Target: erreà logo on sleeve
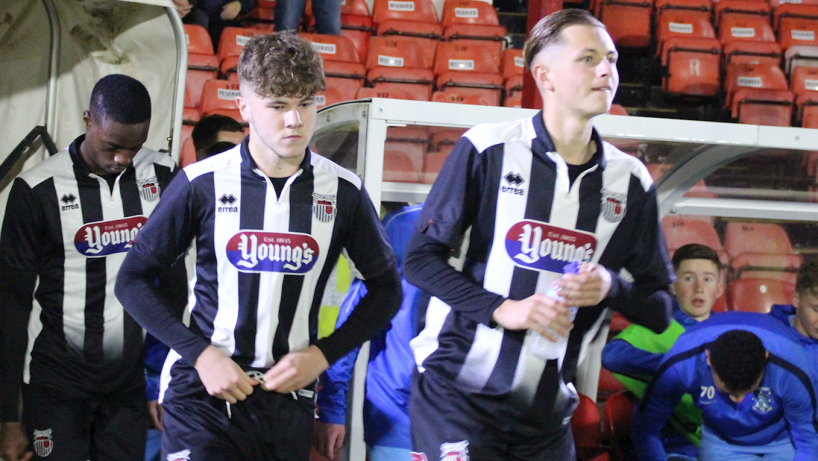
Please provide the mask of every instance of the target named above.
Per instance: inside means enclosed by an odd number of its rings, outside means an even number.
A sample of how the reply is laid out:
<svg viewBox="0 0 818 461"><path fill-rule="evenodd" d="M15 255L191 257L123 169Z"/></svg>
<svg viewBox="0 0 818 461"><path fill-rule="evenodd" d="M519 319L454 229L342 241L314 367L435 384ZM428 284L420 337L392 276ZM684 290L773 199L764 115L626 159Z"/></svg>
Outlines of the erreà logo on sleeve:
<svg viewBox="0 0 818 461"><path fill-rule="evenodd" d="M593 234L580 231L560 228L546 223L530 220L525 220L512 225L506 236L506 249L508 254L517 266L535 270L556 272L560 274L566 263L573 261L586 262L592 260L598 242Z"/></svg>
<svg viewBox="0 0 818 461"><path fill-rule="evenodd" d="M103 257L111 254L127 252L133 244L138 233L148 219L143 216L136 216L122 219L110 221L90 223L83 226L76 232L74 239L75 246L78 252L88 257Z"/></svg>
<svg viewBox="0 0 818 461"><path fill-rule="evenodd" d="M310 235L298 233L275 233L259 231L241 231L233 236L227 243L226 254L232 265L242 272L279 272L289 274L302 274L311 270L315 264L319 254L319 248L317 242Z"/></svg>

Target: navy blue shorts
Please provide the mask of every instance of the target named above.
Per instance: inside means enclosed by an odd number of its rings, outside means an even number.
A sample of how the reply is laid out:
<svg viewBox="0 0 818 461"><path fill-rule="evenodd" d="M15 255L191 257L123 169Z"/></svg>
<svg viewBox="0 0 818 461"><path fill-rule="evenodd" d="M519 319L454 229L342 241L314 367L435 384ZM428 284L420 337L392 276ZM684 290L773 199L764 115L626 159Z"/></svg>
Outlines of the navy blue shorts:
<svg viewBox="0 0 818 461"><path fill-rule="evenodd" d="M413 456L414 460L424 460L515 461L575 461L574 443L569 423L551 431L527 428L508 429L498 428L494 417L481 411L469 399L442 380L429 376L428 372L418 375L413 383L410 411L413 451L419 454Z"/></svg>
<svg viewBox="0 0 818 461"><path fill-rule="evenodd" d="M234 460L259 461L263 460L288 461L309 461L315 406L313 396L287 394L265 391L257 385L247 399L233 404L209 395L200 381L196 388L187 385L183 396L178 389L173 389L173 398L163 401L163 415L162 458L170 461L179 460L215 461Z"/></svg>
<svg viewBox="0 0 818 461"><path fill-rule="evenodd" d="M60 393L26 384L23 389L23 415L27 435L32 444L35 460L62 461L72 461L92 459L102 461L144 461L144 456L148 422L147 402L144 394L114 399L99 396L80 399L68 398Z"/></svg>

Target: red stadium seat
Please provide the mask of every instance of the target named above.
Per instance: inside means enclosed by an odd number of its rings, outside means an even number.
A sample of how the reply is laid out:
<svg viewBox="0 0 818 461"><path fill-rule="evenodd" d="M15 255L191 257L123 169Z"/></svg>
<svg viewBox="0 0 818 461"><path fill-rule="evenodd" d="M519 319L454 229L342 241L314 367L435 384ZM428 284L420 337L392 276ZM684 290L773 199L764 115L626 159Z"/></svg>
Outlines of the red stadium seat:
<svg viewBox="0 0 818 461"><path fill-rule="evenodd" d="M442 39L443 30L439 24L398 21L387 21L377 27L377 36L397 35L401 36L412 37L421 44L423 49L426 54L426 62L434 62L438 45Z"/></svg>
<svg viewBox="0 0 818 461"><path fill-rule="evenodd" d="M269 33L274 32L274 8L268 8L257 6L255 6L248 15L244 16L240 21L242 27L257 29Z"/></svg>
<svg viewBox="0 0 818 461"><path fill-rule="evenodd" d="M609 108L608 114L612 115L627 116L629 115L627 111L622 105L616 104L612 104L610 110Z"/></svg>
<svg viewBox="0 0 818 461"><path fill-rule="evenodd" d="M378 66L367 73L367 80L373 88L388 91L399 89L411 92L416 93L425 100L430 100L432 95L432 88L434 84L434 74L432 70L422 69L397 68Z"/></svg>
<svg viewBox="0 0 818 461"><path fill-rule="evenodd" d="M597 16L605 25L607 30L617 47L634 48L645 48L651 43L651 22L653 14L653 2L649 0L600 0L597 7Z"/></svg>
<svg viewBox="0 0 818 461"><path fill-rule="evenodd" d="M725 65L744 63L751 64L769 64L775 66L780 66L783 57L783 53L781 47L778 43L770 42L761 42L733 41L724 46Z"/></svg>
<svg viewBox="0 0 818 461"><path fill-rule="evenodd" d="M666 93L696 96L714 96L720 88L720 68L721 46L718 40L702 38L681 38L673 37L664 42L662 57L662 64L667 70L662 82L662 88Z"/></svg>
<svg viewBox="0 0 818 461"><path fill-rule="evenodd" d="M736 41L776 42L775 35L769 23L768 17L744 15L733 15L722 18L720 25L719 38L723 45ZM762 2L747 2L750 3L758 3L767 4Z"/></svg>
<svg viewBox="0 0 818 461"><path fill-rule="evenodd" d="M521 76L524 74L525 66L525 61L523 55L523 50L519 49L512 49L510 48L503 51L501 62L501 68L504 79L508 79L515 76Z"/></svg>
<svg viewBox="0 0 818 461"><path fill-rule="evenodd" d="M619 312L614 312L610 323L609 332L609 337L615 336L617 334L622 331L632 323Z"/></svg>
<svg viewBox="0 0 818 461"><path fill-rule="evenodd" d="M455 90L450 90L448 91L437 91L433 93L431 101L436 102L452 103L491 106L491 101L483 95L475 94L465 94Z"/></svg>
<svg viewBox="0 0 818 461"><path fill-rule="evenodd" d="M602 446L601 433L601 421L599 409L594 401L589 397L582 394L578 394L579 400L578 405L571 419L571 428L576 449L577 461L600 461L609 459L606 452L606 447Z"/></svg>
<svg viewBox="0 0 818 461"><path fill-rule="evenodd" d="M423 175L422 182L426 184L433 184L437 178L442 167L445 161L448 156L449 152L429 151L424 158Z"/></svg>
<svg viewBox="0 0 818 461"><path fill-rule="evenodd" d="M731 264L734 279L747 278L761 278L782 280L793 284L796 282L797 274L803 260L801 256L796 254L742 253L732 259Z"/></svg>
<svg viewBox="0 0 818 461"><path fill-rule="evenodd" d="M323 61L329 61L344 62L361 63L354 45L349 38L341 36L306 33L301 33L300 36L311 43L313 47L320 55Z"/></svg>
<svg viewBox="0 0 818 461"><path fill-rule="evenodd" d="M732 258L744 253L768 253L789 254L793 252L791 243L785 230L779 224L750 222L729 222L726 227L724 248Z"/></svg>
<svg viewBox="0 0 818 461"><path fill-rule="evenodd" d="M187 49L189 54L191 53L205 55L214 55L214 51L212 42L210 36L205 28L201 26L192 24L184 24L184 28L186 37Z"/></svg>
<svg viewBox="0 0 818 461"><path fill-rule="evenodd" d="M706 221L690 218L678 216L667 216L662 219L662 225L667 244L669 249L674 250L690 243L698 243L709 247L719 252L723 249L717 233L713 225Z"/></svg>
<svg viewBox="0 0 818 461"><path fill-rule="evenodd" d="M505 93L506 97L512 97L516 94L522 91L523 85L523 75L519 75L511 78L507 79L504 85Z"/></svg>
<svg viewBox="0 0 818 461"><path fill-rule="evenodd" d="M732 112L733 117L743 124L789 127L791 123L795 96L790 90L775 90L742 88L733 95Z"/></svg>
<svg viewBox="0 0 818 461"><path fill-rule="evenodd" d="M786 78L780 67L767 64L731 64L727 69L724 85L727 95L725 108L733 108L733 95L743 88L781 90L787 90L788 86Z"/></svg>
<svg viewBox="0 0 818 461"><path fill-rule="evenodd" d="M239 86L237 83L232 83L222 80L208 80L203 87L201 110L202 115L220 114L232 117L241 123L246 124L241 117L236 102L236 97L240 95Z"/></svg>
<svg viewBox="0 0 818 461"><path fill-rule="evenodd" d="M319 109L326 106L341 102L345 100L338 91L338 90L334 88L329 87L322 91L316 92L316 105Z"/></svg>
<svg viewBox="0 0 818 461"><path fill-rule="evenodd" d="M610 371L603 367L602 367L600 371L599 383L598 384L597 400L604 401L610 396L619 392L626 391L626 389L622 383L616 379Z"/></svg>
<svg viewBox="0 0 818 461"><path fill-rule="evenodd" d="M428 136L424 128L408 126L410 127L388 127L384 151L384 181L416 183L421 182L424 157L427 151Z"/></svg>
<svg viewBox="0 0 818 461"><path fill-rule="evenodd" d="M505 97L503 103L503 107L516 108L522 108L522 92L517 92L512 95Z"/></svg>
<svg viewBox="0 0 818 461"><path fill-rule="evenodd" d="M632 393L626 391L617 393L610 396L604 403L604 415L602 431L603 436L614 448L619 449L619 443L629 435L634 413L634 404L635 398ZM620 449L620 460L622 454Z"/></svg>
<svg viewBox="0 0 818 461"><path fill-rule="evenodd" d="M698 16L708 22L712 22L712 18L713 4L708 0L656 0L655 7L657 21L664 14L677 10L685 11L692 15Z"/></svg>
<svg viewBox="0 0 818 461"><path fill-rule="evenodd" d="M239 56L248 40L254 36L267 33L261 30L250 28L226 27L222 31L219 43L218 57L221 62L228 57L233 56Z"/></svg>
<svg viewBox="0 0 818 461"><path fill-rule="evenodd" d="M373 31L373 24L371 16L351 15L342 13L341 18L341 35L351 40L355 47L360 62L365 62L368 51L368 45L369 39L372 35Z"/></svg>
<svg viewBox="0 0 818 461"><path fill-rule="evenodd" d="M818 67L810 67L801 66L794 68L790 76L790 90L798 96L799 95L806 92L818 90Z"/></svg>
<svg viewBox="0 0 818 461"><path fill-rule="evenodd" d="M475 41L448 42L441 43L438 47L435 63L435 74L440 75L450 71L490 73L496 74L500 74L500 54L495 52L492 47L480 42Z"/></svg>
<svg viewBox="0 0 818 461"><path fill-rule="evenodd" d="M456 93L463 95L477 95L485 97L491 106L499 106L503 87L502 75L496 74L487 74L472 72L445 72L437 77L436 84L439 89L444 92L454 91Z"/></svg>
<svg viewBox="0 0 818 461"><path fill-rule="evenodd" d="M663 45L668 39L676 37L685 38L715 38L715 32L709 20L701 14L701 12L676 9L671 9L663 12L659 16L656 31L656 38L659 44L657 48L657 56L663 55Z"/></svg>
<svg viewBox="0 0 818 461"><path fill-rule="evenodd" d="M769 313L773 304L790 304L792 295L795 289L793 284L779 280L769 279L746 278L733 281L730 286L729 295L731 310L736 311L765 313Z"/></svg>
<svg viewBox="0 0 818 461"><path fill-rule="evenodd" d="M381 24L387 21L404 21L439 24L437 12L431 0L375 0L373 6L373 19L376 24Z"/></svg>
<svg viewBox="0 0 818 461"><path fill-rule="evenodd" d="M474 40L472 39L494 41L499 49L502 50L503 41L506 34L506 28L500 25L494 7L490 4L482 1L472 0L450 0L444 3L441 22L444 29L444 38L450 41L463 39Z"/></svg>
<svg viewBox="0 0 818 461"><path fill-rule="evenodd" d="M804 92L796 98L797 116L801 126L807 128L818 128L818 92Z"/></svg>
<svg viewBox="0 0 818 461"><path fill-rule="evenodd" d="M721 28L721 21L728 17L746 17L751 16L767 18L768 22L770 17L771 9L770 4L764 1L732 0L721 0L715 3L714 14L714 23Z"/></svg>
<svg viewBox="0 0 818 461"><path fill-rule="evenodd" d="M434 63L427 61L421 44L412 37L390 36L382 36L369 38L369 53L366 63L367 71L379 66L403 68L413 68L430 69Z"/></svg>
<svg viewBox="0 0 818 461"><path fill-rule="evenodd" d="M781 5L775 10L774 19L775 28L778 32L779 42L785 50L793 46L818 46L818 9L818 5L811 5L786 3Z"/></svg>

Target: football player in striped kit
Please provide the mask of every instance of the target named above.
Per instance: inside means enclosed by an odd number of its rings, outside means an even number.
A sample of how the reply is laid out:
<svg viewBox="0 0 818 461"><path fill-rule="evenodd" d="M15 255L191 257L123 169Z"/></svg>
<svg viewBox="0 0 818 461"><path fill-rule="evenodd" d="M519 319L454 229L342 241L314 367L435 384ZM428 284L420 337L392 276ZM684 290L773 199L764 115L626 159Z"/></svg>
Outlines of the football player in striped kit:
<svg viewBox="0 0 818 461"><path fill-rule="evenodd" d="M309 150L316 119L315 92L325 88L321 60L308 42L291 33L253 37L244 48L238 66L241 95L236 99L243 118L250 124L250 135L237 147L186 167L173 181L151 220L147 223L120 273L116 291L128 311L153 335L171 347L162 375L163 453L168 459L223 460L308 460L311 441L316 379L328 366L385 327L401 305L401 284L395 257L359 177ZM317 316L325 284L343 249L365 280L368 293L343 325L327 338L317 339ZM173 317L161 292L152 283L152 273L175 262L193 241L196 259L188 326Z"/></svg>
<svg viewBox="0 0 818 461"><path fill-rule="evenodd" d="M75 460L92 458L102 460L143 460L147 419L143 357L143 330L123 309L113 292L117 271L176 168L171 157L143 147L148 135L151 113L150 95L144 85L129 76L114 74L100 79L93 88L89 108L83 116L87 132L68 147L17 177L10 192L0 242L0 394L2 425L0 429L0 456L8 461L27 459L30 441L35 459ZM176 311L180 316L187 297L183 271L176 278L161 276L163 291L175 301ZM20 389L24 400L22 416L18 409Z"/></svg>
<svg viewBox="0 0 818 461"><path fill-rule="evenodd" d="M582 348L590 342L602 324L607 306L658 333L668 326L672 302L669 287L674 278L659 224L655 188L643 163L602 141L592 125L592 117L608 112L618 85L617 52L603 24L584 10L565 9L544 18L533 28L523 54L544 102L544 110L531 118L506 123L477 125L463 135L448 158L423 207L406 259L404 274L408 281L433 295L426 314L424 330L411 342L420 375L413 385L411 408L414 459L479 460L574 460L574 450L569 421L579 400L573 384ZM449 254L470 227L470 242L462 273L445 264ZM555 282L560 287L564 302L544 295ZM573 262L581 263L579 274L563 276L564 267ZM534 340L547 344L543 353L533 353ZM634 277L631 283L618 275L624 267Z"/></svg>

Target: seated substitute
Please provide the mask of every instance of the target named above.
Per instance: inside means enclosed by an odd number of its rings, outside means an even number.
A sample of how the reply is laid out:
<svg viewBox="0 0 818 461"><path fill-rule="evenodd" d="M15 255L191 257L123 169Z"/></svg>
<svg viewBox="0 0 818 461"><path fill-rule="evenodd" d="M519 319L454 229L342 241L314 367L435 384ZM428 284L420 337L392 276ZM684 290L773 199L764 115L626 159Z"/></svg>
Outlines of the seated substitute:
<svg viewBox="0 0 818 461"><path fill-rule="evenodd" d="M191 138L193 142L196 154L196 160L199 161L210 156L224 151L225 143L240 144L245 137L241 124L233 118L219 114L212 114L201 118L195 125L191 134ZM215 148L218 144L219 148Z"/></svg>
<svg viewBox="0 0 818 461"><path fill-rule="evenodd" d="M250 134L238 147L186 167L171 183L151 220L147 222L117 278L116 292L125 307L151 334L172 348L163 370L163 457L170 459L219 460L309 460L315 405L315 380L329 365L383 329L400 307L401 291L395 258L360 178L308 149L316 121L315 92L325 87L320 58L307 41L291 33L255 36L246 45L237 64L241 94L236 99L241 115L250 125ZM317 340L318 313L325 284L343 250L364 278L368 292L343 326L326 338ZM152 274L183 256L193 240L196 245L196 266L189 326L172 316L162 293L152 284Z"/></svg>
<svg viewBox="0 0 818 461"><path fill-rule="evenodd" d="M773 305L769 314L796 330L803 336L806 344L813 345L818 345L818 261L813 260L804 262L799 269L791 305Z"/></svg>
<svg viewBox="0 0 818 461"><path fill-rule="evenodd" d="M669 327L661 334L657 334L639 325L631 324L605 346L602 353L602 365L613 373L616 378L640 399L647 385L665 354L673 346L680 334L710 317L713 305L724 290L720 277L721 265L717 253L709 247L699 244L689 244L681 247L674 253L672 260L677 280L673 285L675 296L673 307L673 319ZM670 418L669 425L662 433L663 445L671 458L686 459L696 459L700 438L701 412L694 406L690 396L686 394Z"/></svg>
<svg viewBox="0 0 818 461"><path fill-rule="evenodd" d="M818 459L818 444L815 394L813 390L814 371L813 358L798 344L800 340L794 331L767 315L752 313L726 312L707 320L679 337L673 348L666 354L634 415L632 439L640 461L666 460L666 454L660 439L660 432L675 407L686 392L703 414L702 438L698 457L699 461L746 460L808 461Z"/></svg>

